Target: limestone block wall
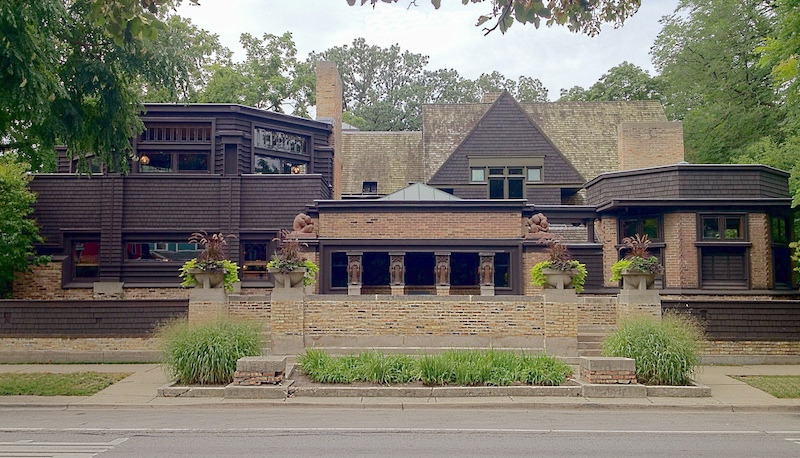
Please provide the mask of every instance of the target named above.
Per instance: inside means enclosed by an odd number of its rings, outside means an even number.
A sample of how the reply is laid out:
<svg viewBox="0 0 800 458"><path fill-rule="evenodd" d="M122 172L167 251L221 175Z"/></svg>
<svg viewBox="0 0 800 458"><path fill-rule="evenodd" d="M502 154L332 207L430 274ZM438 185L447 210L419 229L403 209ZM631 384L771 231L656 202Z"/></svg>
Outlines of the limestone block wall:
<svg viewBox="0 0 800 458"><path fill-rule="evenodd" d="M320 224L319 235L324 237L345 238L397 239L408 238L414 239L425 238L466 238L519 238L521 233L519 212L462 212L454 211L446 214L446 218L441 218L426 212L347 212L337 213L331 212L320 214L319 219Z"/></svg>
<svg viewBox="0 0 800 458"><path fill-rule="evenodd" d="M770 219L768 214L763 213L750 213L748 216L748 231L749 239L752 243L749 255L751 286L752 289L768 289L774 287L774 282L772 252L770 243L771 237Z"/></svg>

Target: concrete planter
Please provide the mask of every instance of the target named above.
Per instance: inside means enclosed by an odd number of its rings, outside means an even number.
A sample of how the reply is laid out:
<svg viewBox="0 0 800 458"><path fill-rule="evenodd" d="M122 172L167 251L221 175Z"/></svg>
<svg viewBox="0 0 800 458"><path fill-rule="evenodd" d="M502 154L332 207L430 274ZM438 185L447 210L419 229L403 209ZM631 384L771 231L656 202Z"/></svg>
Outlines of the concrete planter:
<svg viewBox="0 0 800 458"><path fill-rule="evenodd" d="M654 284L655 274L646 272L623 270L621 274L623 280L622 289L629 290L645 290L654 288Z"/></svg>
<svg viewBox="0 0 800 458"><path fill-rule="evenodd" d="M188 269L188 273L192 275L197 281L196 287L208 289L211 288L219 288L223 285L225 273L223 269L213 270L207 270L196 268Z"/></svg>
<svg viewBox="0 0 800 458"><path fill-rule="evenodd" d="M292 288L301 285L306 272L306 267L298 268L292 271L286 272L282 272L278 269L270 268L269 271L275 280L276 287Z"/></svg>
<svg viewBox="0 0 800 458"><path fill-rule="evenodd" d="M545 289L573 289L572 282L575 271L571 270L564 270L547 268L542 270L542 273L546 279Z"/></svg>

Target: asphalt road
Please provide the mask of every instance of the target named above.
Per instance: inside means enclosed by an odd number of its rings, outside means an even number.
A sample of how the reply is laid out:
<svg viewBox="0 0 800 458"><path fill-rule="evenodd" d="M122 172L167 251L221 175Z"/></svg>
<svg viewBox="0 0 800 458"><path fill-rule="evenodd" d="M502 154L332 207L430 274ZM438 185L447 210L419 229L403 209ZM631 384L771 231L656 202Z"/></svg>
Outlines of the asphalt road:
<svg viewBox="0 0 800 458"><path fill-rule="evenodd" d="M0 409L0 457L19 456L48 456L65 458L166 457L282 456L351 457L460 456L500 457L517 456L570 457L777 457L800 456L800 414L748 413L709 413L670 411L501 410L461 409L283 409L272 407L249 406L241 409L224 408L52 409Z"/></svg>

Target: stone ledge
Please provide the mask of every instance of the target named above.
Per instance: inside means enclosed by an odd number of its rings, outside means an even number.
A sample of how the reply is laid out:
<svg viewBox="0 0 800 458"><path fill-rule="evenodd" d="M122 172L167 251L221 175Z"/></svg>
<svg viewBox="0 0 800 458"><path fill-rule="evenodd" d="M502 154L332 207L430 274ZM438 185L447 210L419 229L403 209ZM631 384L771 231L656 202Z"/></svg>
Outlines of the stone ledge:
<svg viewBox="0 0 800 458"><path fill-rule="evenodd" d="M643 398L647 396L647 391L645 385L635 384L594 384L586 383L582 385L582 397L609 398Z"/></svg>
<svg viewBox="0 0 800 458"><path fill-rule="evenodd" d="M647 397L711 397L711 388L693 381L691 386L646 386L647 392Z"/></svg>
<svg viewBox="0 0 800 458"><path fill-rule="evenodd" d="M225 386L200 386L196 385L186 386L178 385L174 381L158 389L158 396L163 397L224 397Z"/></svg>

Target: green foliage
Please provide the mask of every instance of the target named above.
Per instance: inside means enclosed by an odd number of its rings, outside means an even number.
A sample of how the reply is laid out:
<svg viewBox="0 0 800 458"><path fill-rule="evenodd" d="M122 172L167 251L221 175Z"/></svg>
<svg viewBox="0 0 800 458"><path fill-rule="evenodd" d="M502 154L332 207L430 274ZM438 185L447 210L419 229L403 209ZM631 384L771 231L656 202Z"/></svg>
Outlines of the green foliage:
<svg viewBox="0 0 800 458"><path fill-rule="evenodd" d="M787 128L795 133L800 125L800 79L798 79L800 48L800 4L800 0L778 0L773 3L772 11L776 16L775 27L768 34L763 45L756 50L762 53L759 65L764 68L770 70L775 88L784 99L789 106Z"/></svg>
<svg viewBox="0 0 800 458"><path fill-rule="evenodd" d="M785 108L773 88L769 69L757 66L760 56L756 50L773 28L774 14L759 0L681 0L677 13L662 20L663 28L652 49L653 61L659 72L666 103L665 109L669 118L683 121L687 159L692 162L707 163L726 163L739 156L748 145L766 136L777 139L781 138L780 126L786 115Z"/></svg>
<svg viewBox="0 0 800 458"><path fill-rule="evenodd" d="M622 278L622 272L626 270L634 272L649 273L656 275L661 275L664 271L664 267L659 261L657 257L651 255L648 250L651 243L647 235L637 235L630 237L626 237L621 241L626 245L623 249L627 250L625 258L616 262L612 267L612 274L611 281L620 281Z"/></svg>
<svg viewBox="0 0 800 458"><path fill-rule="evenodd" d="M572 376L572 369L564 362L552 356L541 354L517 354L513 352L492 350L486 351L463 350L445 352L441 354L418 356L385 354L375 351L340 357L332 357L324 351L310 349L298 359L303 371L315 382L326 383L338 383L367 382L385 384L401 384L421 381L427 385L501 386L519 383L539 385L562 385Z"/></svg>
<svg viewBox="0 0 800 458"><path fill-rule="evenodd" d="M800 242L790 242L790 247L793 251L792 250L791 258L794 264L794 270L796 274L800 275Z"/></svg>
<svg viewBox="0 0 800 458"><path fill-rule="evenodd" d="M157 334L163 347L164 363L171 376L176 377L179 384L190 385L226 384L231 382L238 358L259 355L262 347L261 330L260 326L254 323L238 322L222 319L198 324L190 323L185 319L170 321L159 328Z"/></svg>
<svg viewBox="0 0 800 458"><path fill-rule="evenodd" d="M661 94L658 79L650 76L643 68L627 62L623 63L610 69L593 85L588 90L578 86L576 86L568 90L562 89L559 101L620 101L643 100L660 100Z"/></svg>
<svg viewBox="0 0 800 458"><path fill-rule="evenodd" d="M12 373L0 374L0 396L18 396L22 395L35 396L90 396L119 381L131 375L131 373L82 372L74 373Z"/></svg>
<svg viewBox="0 0 800 458"><path fill-rule="evenodd" d="M3 197L3 203L0 207L0 297L7 298L11 296L12 290L12 284L16 273L29 271L29 266L43 264L49 261L49 257L36 256L33 245L44 241L39 234L39 229L35 221L31 217L36 197L28 188L31 177L28 173L29 165L15 161L14 155L0 156L0 193Z"/></svg>
<svg viewBox="0 0 800 458"><path fill-rule="evenodd" d="M566 26L570 31L582 33L593 36L599 33L604 23L610 23L617 27L621 26L625 19L635 14L641 4L641 0L609 0L546 2L534 0L491 0L491 11L479 17L476 26L481 26L488 22L493 21L493 26L484 28L485 35L499 28L500 32L504 34L515 21L524 24L533 24L537 29L543 22L548 26L557 25ZM361 0L359 4L363 5L368 2L375 7L379 0ZM462 0L462 4L485 2L490 0ZM438 9L441 5L441 0L431 0L431 4ZM348 4L354 5L358 0L347 0ZM381 0L385 3L396 2L398 0Z"/></svg>
<svg viewBox="0 0 800 458"><path fill-rule="evenodd" d="M547 249L548 259L540 262L533 266L530 273L532 285L543 287L547 284L547 278L542 271L545 269L552 269L564 271L569 271L573 273L572 282L572 286L578 294L583 291L588 272L585 265L576 260L571 259L571 256L566 246L557 238L549 238L542 241L547 244Z"/></svg>
<svg viewBox="0 0 800 458"><path fill-rule="evenodd" d="M342 78L344 103L346 108L345 121L363 130L393 131L420 130L422 125L422 105L434 103L470 103L480 101L484 94L507 90L522 102L547 101L547 91L538 79L521 76L518 82L497 72L481 74L475 81L461 77L455 69L427 71L428 56L404 51L397 44L386 48L367 44L365 38L358 38L350 45L334 47L320 53L310 53L308 64L314 67L318 61L331 61L336 63Z"/></svg>
<svg viewBox="0 0 800 458"><path fill-rule="evenodd" d="M704 338L702 329L696 320L689 315L679 314L664 314L659 322L651 317L639 316L623 320L616 331L608 336L603 343L604 356L633 358L636 362L637 379L641 383L652 385L687 385L691 383L690 378L699 362L699 353L700 343Z"/></svg>
<svg viewBox="0 0 800 458"><path fill-rule="evenodd" d="M189 270L194 269L211 270L224 269L224 277L223 284L226 291L233 292L235 283L239 281L238 273L239 267L235 262L228 260L217 261L212 265L205 263L201 263L196 257L183 264L180 270L179 276L182 280L181 287L195 287L199 283L194 275Z"/></svg>
<svg viewBox="0 0 800 458"><path fill-rule="evenodd" d="M267 269L276 269L283 273L287 273L300 268L306 269L303 279L304 286L310 286L315 282L319 267L312 261L305 258L302 253L302 248L308 244L300 242L298 238L292 235L289 231L283 230L280 237L273 239L278 242L278 247L275 252L272 259L267 264Z"/></svg>
<svg viewBox="0 0 800 458"><path fill-rule="evenodd" d="M198 101L206 103L236 103L279 112L283 112L283 105L293 105L293 114L308 117L308 108L315 103L314 92L314 75L309 64L298 61L296 47L291 34L287 32L282 35L264 34L260 39L247 33L240 34L240 42L245 50L246 58L243 62L233 62L228 59L214 63L208 69L210 76L204 90L198 94Z"/></svg>
<svg viewBox="0 0 800 458"><path fill-rule="evenodd" d="M0 81L0 151L16 152L29 163L34 171L55 171L55 144L66 144L68 156L79 158L81 167L88 169L85 157L92 154L111 171L126 172L133 149L129 139L142 131L140 93L144 84L154 87L175 87L175 73L170 65L172 53L151 51L150 47L163 23L152 13L169 2L158 0L79 0L67 2L60 0L8 0L0 3L0 65L5 75Z"/></svg>

